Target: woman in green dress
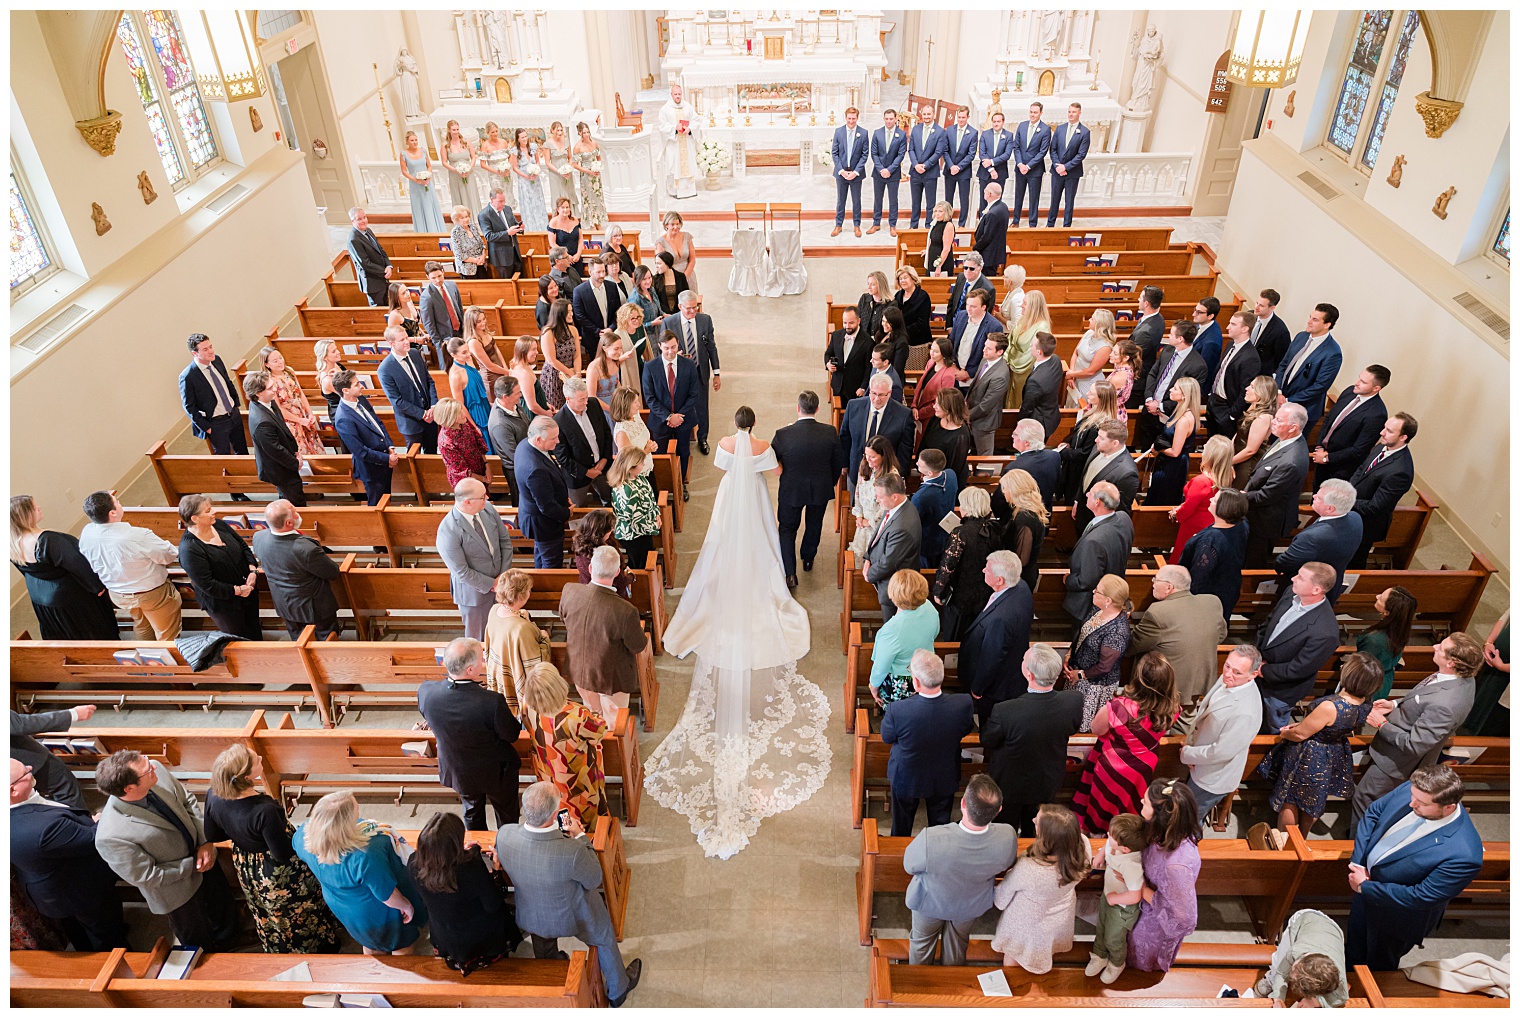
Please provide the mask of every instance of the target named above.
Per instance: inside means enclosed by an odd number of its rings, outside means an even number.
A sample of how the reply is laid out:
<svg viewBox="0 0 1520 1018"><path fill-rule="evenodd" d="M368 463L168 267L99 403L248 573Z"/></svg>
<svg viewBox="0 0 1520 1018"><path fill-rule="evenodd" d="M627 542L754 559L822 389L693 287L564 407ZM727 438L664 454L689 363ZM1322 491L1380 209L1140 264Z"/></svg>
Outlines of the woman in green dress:
<svg viewBox="0 0 1520 1018"><path fill-rule="evenodd" d="M1382 591L1375 600L1375 605L1381 616L1377 623L1357 636L1356 649L1373 657L1383 667L1384 677L1381 688L1371 699L1387 698L1393 684L1396 667L1409 638L1413 618L1417 609L1417 602L1412 593L1402 586L1396 586Z"/></svg>
<svg viewBox="0 0 1520 1018"><path fill-rule="evenodd" d="M1486 737L1507 737L1510 732L1507 698L1509 667L1509 612L1505 612L1495 624L1484 646L1484 664L1476 676L1474 704L1463 726L1470 735Z"/></svg>

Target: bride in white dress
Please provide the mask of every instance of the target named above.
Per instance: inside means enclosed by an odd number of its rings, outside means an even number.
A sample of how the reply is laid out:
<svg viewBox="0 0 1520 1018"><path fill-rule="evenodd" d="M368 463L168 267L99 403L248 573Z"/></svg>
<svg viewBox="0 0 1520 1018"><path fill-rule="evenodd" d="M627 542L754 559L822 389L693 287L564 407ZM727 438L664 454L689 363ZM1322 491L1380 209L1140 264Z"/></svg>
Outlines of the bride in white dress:
<svg viewBox="0 0 1520 1018"><path fill-rule="evenodd" d="M821 689L798 674L795 665L810 649L810 623L805 609L790 596L782 569L776 522L763 472L780 470L773 449L750 436L755 414L746 406L735 414L736 434L720 441L713 462L724 471L701 552L665 636L666 647L679 657L697 652L691 690L680 720L646 763L646 790L658 802L685 815L706 855L727 859L747 845L763 818L797 807L821 787L830 770L831 752L826 735L830 706Z"/></svg>

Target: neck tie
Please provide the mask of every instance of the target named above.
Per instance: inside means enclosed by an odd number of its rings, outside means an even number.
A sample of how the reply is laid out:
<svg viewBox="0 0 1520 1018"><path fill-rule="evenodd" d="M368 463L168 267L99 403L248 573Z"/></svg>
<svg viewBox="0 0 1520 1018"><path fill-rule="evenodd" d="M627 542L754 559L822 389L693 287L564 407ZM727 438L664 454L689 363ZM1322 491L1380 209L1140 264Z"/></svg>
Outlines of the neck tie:
<svg viewBox="0 0 1520 1018"><path fill-rule="evenodd" d="M689 319L685 321L686 351L686 355L690 360L696 361L696 343L694 331L693 321Z"/></svg>
<svg viewBox="0 0 1520 1018"><path fill-rule="evenodd" d="M485 529L478 514L468 517L473 527L480 536L488 549L494 553L494 549Z"/></svg>
<svg viewBox="0 0 1520 1018"><path fill-rule="evenodd" d="M1178 370L1182 361L1186 356L1183 350L1174 348L1173 354L1169 359L1166 370L1158 384L1153 397L1160 403L1165 401L1171 386L1171 382Z"/></svg>
<svg viewBox="0 0 1520 1018"><path fill-rule="evenodd" d="M421 394L425 394L424 388L408 356L399 358L401 364L417 390Z"/></svg>
<svg viewBox="0 0 1520 1018"><path fill-rule="evenodd" d="M1388 448L1384 445L1366 468L1369 473L1381 463L1388 453Z"/></svg>
<svg viewBox="0 0 1520 1018"><path fill-rule="evenodd" d="M873 407L869 424L867 436L867 441L875 437L878 429L880 411Z"/></svg>
<svg viewBox="0 0 1520 1018"><path fill-rule="evenodd" d="M846 166L852 164L853 160L853 152L854 136L853 132L846 131L846 138L847 142L846 149Z"/></svg>
<svg viewBox="0 0 1520 1018"><path fill-rule="evenodd" d="M674 390L676 386L676 375L674 362L666 361L667 373L667 383L672 403L674 402Z"/></svg>
<svg viewBox="0 0 1520 1018"><path fill-rule="evenodd" d="M1332 422L1330 427L1321 440L1321 444L1326 444L1333 435L1342 422L1354 412L1363 400L1362 396L1356 396L1351 404L1347 407L1345 411L1337 415L1336 419Z"/></svg>
<svg viewBox="0 0 1520 1018"><path fill-rule="evenodd" d="M964 140L965 128L963 127L958 128L956 147L959 150Z"/></svg>
<svg viewBox="0 0 1520 1018"><path fill-rule="evenodd" d="M233 413L235 409L227 389L220 375L212 365L206 365L204 370L210 379L219 405L229 414Z"/></svg>
<svg viewBox="0 0 1520 1018"><path fill-rule="evenodd" d="M1225 369L1233 358L1239 347L1239 343L1234 343L1226 351L1218 367L1212 393L1221 399L1227 398L1224 386L1225 374Z"/></svg>
<svg viewBox="0 0 1520 1018"><path fill-rule="evenodd" d="M460 327L460 320L456 312L452 301L447 294L442 288L437 288L446 305L448 312L452 330L457 333Z"/></svg>
<svg viewBox="0 0 1520 1018"><path fill-rule="evenodd" d="M1283 389L1286 389L1302 366L1314 346L1315 338L1311 336L1306 342L1304 347L1293 361L1284 379Z"/></svg>
<svg viewBox="0 0 1520 1018"><path fill-rule="evenodd" d="M1253 328L1251 336L1251 340L1254 344L1260 336L1265 324L1265 319L1259 319Z"/></svg>

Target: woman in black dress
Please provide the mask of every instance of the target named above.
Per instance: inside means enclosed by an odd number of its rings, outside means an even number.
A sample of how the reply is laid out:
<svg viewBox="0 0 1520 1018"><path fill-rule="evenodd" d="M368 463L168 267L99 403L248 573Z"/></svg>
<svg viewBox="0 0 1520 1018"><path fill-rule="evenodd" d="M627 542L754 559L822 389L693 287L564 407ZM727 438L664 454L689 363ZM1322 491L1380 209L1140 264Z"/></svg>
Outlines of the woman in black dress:
<svg viewBox="0 0 1520 1018"><path fill-rule="evenodd" d="M245 541L226 523L218 519L211 510L211 499L204 495L186 495L180 501L179 516L186 529L179 545L179 560L190 581L199 604L212 619L218 630L251 641L262 640L257 587L257 561Z"/></svg>
<svg viewBox="0 0 1520 1018"><path fill-rule="evenodd" d="M654 273L653 282L654 293L662 315L671 315L679 312L678 302L679 294L689 288L686 276L674 268L674 258L669 251L662 251L656 256L661 264Z"/></svg>
<svg viewBox="0 0 1520 1018"><path fill-rule="evenodd" d="M879 317L878 332L872 337L874 345L885 344L891 347L890 363L897 372L899 379L906 379L905 371L909 358L909 352L907 328L900 309L890 303L885 305Z"/></svg>
<svg viewBox="0 0 1520 1018"><path fill-rule="evenodd" d="M992 593L983 574L988 555L999 549L1002 529L992 515L990 498L984 489L972 487L961 490L958 496L958 508L962 521L951 538L932 585L933 600L941 609L940 640L955 641L985 606Z"/></svg>
<svg viewBox="0 0 1520 1018"><path fill-rule="evenodd" d="M947 468L956 474L959 488L965 489L969 475L967 459L971 450L971 440L968 422L968 411L964 397L957 388L941 389L936 397L935 418L927 423L918 452L934 447L946 454Z"/></svg>
<svg viewBox="0 0 1520 1018"><path fill-rule="evenodd" d="M1082 479L1087 462L1095 447L1099 424L1106 420L1119 420L1116 392L1111 384L1104 380L1094 383L1090 391L1091 407L1085 414L1081 414L1064 447L1060 449L1061 461L1061 477L1058 487L1057 504L1073 505L1080 504L1083 494Z"/></svg>
<svg viewBox="0 0 1520 1018"><path fill-rule="evenodd" d="M1179 562L1192 575L1191 589L1194 594L1214 594L1220 598L1226 620L1230 617L1240 595L1250 523L1245 519L1249 506L1244 493L1226 488L1215 493L1209 507L1216 523L1194 535L1184 547Z"/></svg>
<svg viewBox="0 0 1520 1018"><path fill-rule="evenodd" d="M11 498L10 506L12 562L25 578L28 593L40 626L40 637L45 640L119 640L114 605L100 580L80 551L77 539L68 534L40 529L42 513L30 495L18 495Z"/></svg>
<svg viewBox="0 0 1520 1018"><path fill-rule="evenodd" d="M993 511L1003 526L1002 548L1013 552L1018 556L1022 566L1021 577L1032 592L1039 580L1039 561L1044 539L1048 531L1050 517L1037 484L1029 473L1021 469L1013 469L1001 476L997 493L992 500Z"/></svg>
<svg viewBox="0 0 1520 1018"><path fill-rule="evenodd" d="M879 335L881 318L886 309L892 306L892 293L885 273L877 270L868 273L865 290L859 298L857 305L862 330L867 336L875 337Z"/></svg>
<svg viewBox="0 0 1520 1018"><path fill-rule="evenodd" d="M927 353L924 349L932 340L931 323L933 307L930 297L922 288L919 274L912 266L904 265L898 270L896 280L900 288L894 296L893 303L902 313L907 329L907 341L911 352L914 347L926 357ZM900 375L903 369L899 367Z"/></svg>
<svg viewBox="0 0 1520 1018"><path fill-rule="evenodd" d="M561 296L558 282L547 274L538 278L538 296L535 306L535 316L540 332L546 327L551 306Z"/></svg>
<svg viewBox="0 0 1520 1018"><path fill-rule="evenodd" d="M936 204L930 216L924 256L925 273L932 276L947 276L953 273L956 236L956 227L951 220L952 204L948 201L942 201Z"/></svg>
<svg viewBox="0 0 1520 1018"><path fill-rule="evenodd" d="M435 951L449 967L466 975L511 954L523 938L512 911L490 870L497 868L493 856L484 855L478 845L464 845L465 827L463 820L452 812L436 812L419 834L417 849L406 865L413 882L424 901L430 920L430 940Z"/></svg>
<svg viewBox="0 0 1520 1018"><path fill-rule="evenodd" d="M419 314L412 300L410 288L400 281L389 283L387 290L388 306L387 324L397 324L404 330L409 338L426 340ZM399 315L398 319L391 319L392 314Z"/></svg>
<svg viewBox="0 0 1520 1018"><path fill-rule="evenodd" d="M205 811L205 832L210 842L231 841L233 864L265 953L338 953L341 942L341 926L324 901L319 883L304 862L295 855L291 842L294 831L278 801L254 788L252 755L245 745L234 743L214 760Z"/></svg>

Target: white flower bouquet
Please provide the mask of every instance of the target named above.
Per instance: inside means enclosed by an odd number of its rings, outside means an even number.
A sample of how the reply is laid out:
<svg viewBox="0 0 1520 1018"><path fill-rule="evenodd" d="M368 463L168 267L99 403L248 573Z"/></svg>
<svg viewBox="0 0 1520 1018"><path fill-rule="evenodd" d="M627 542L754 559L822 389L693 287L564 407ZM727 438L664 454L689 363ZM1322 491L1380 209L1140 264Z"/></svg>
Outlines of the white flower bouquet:
<svg viewBox="0 0 1520 1018"><path fill-rule="evenodd" d="M697 165L705 175L714 175L720 172L730 161L728 154L719 144L711 141L705 141L699 146L696 156Z"/></svg>

